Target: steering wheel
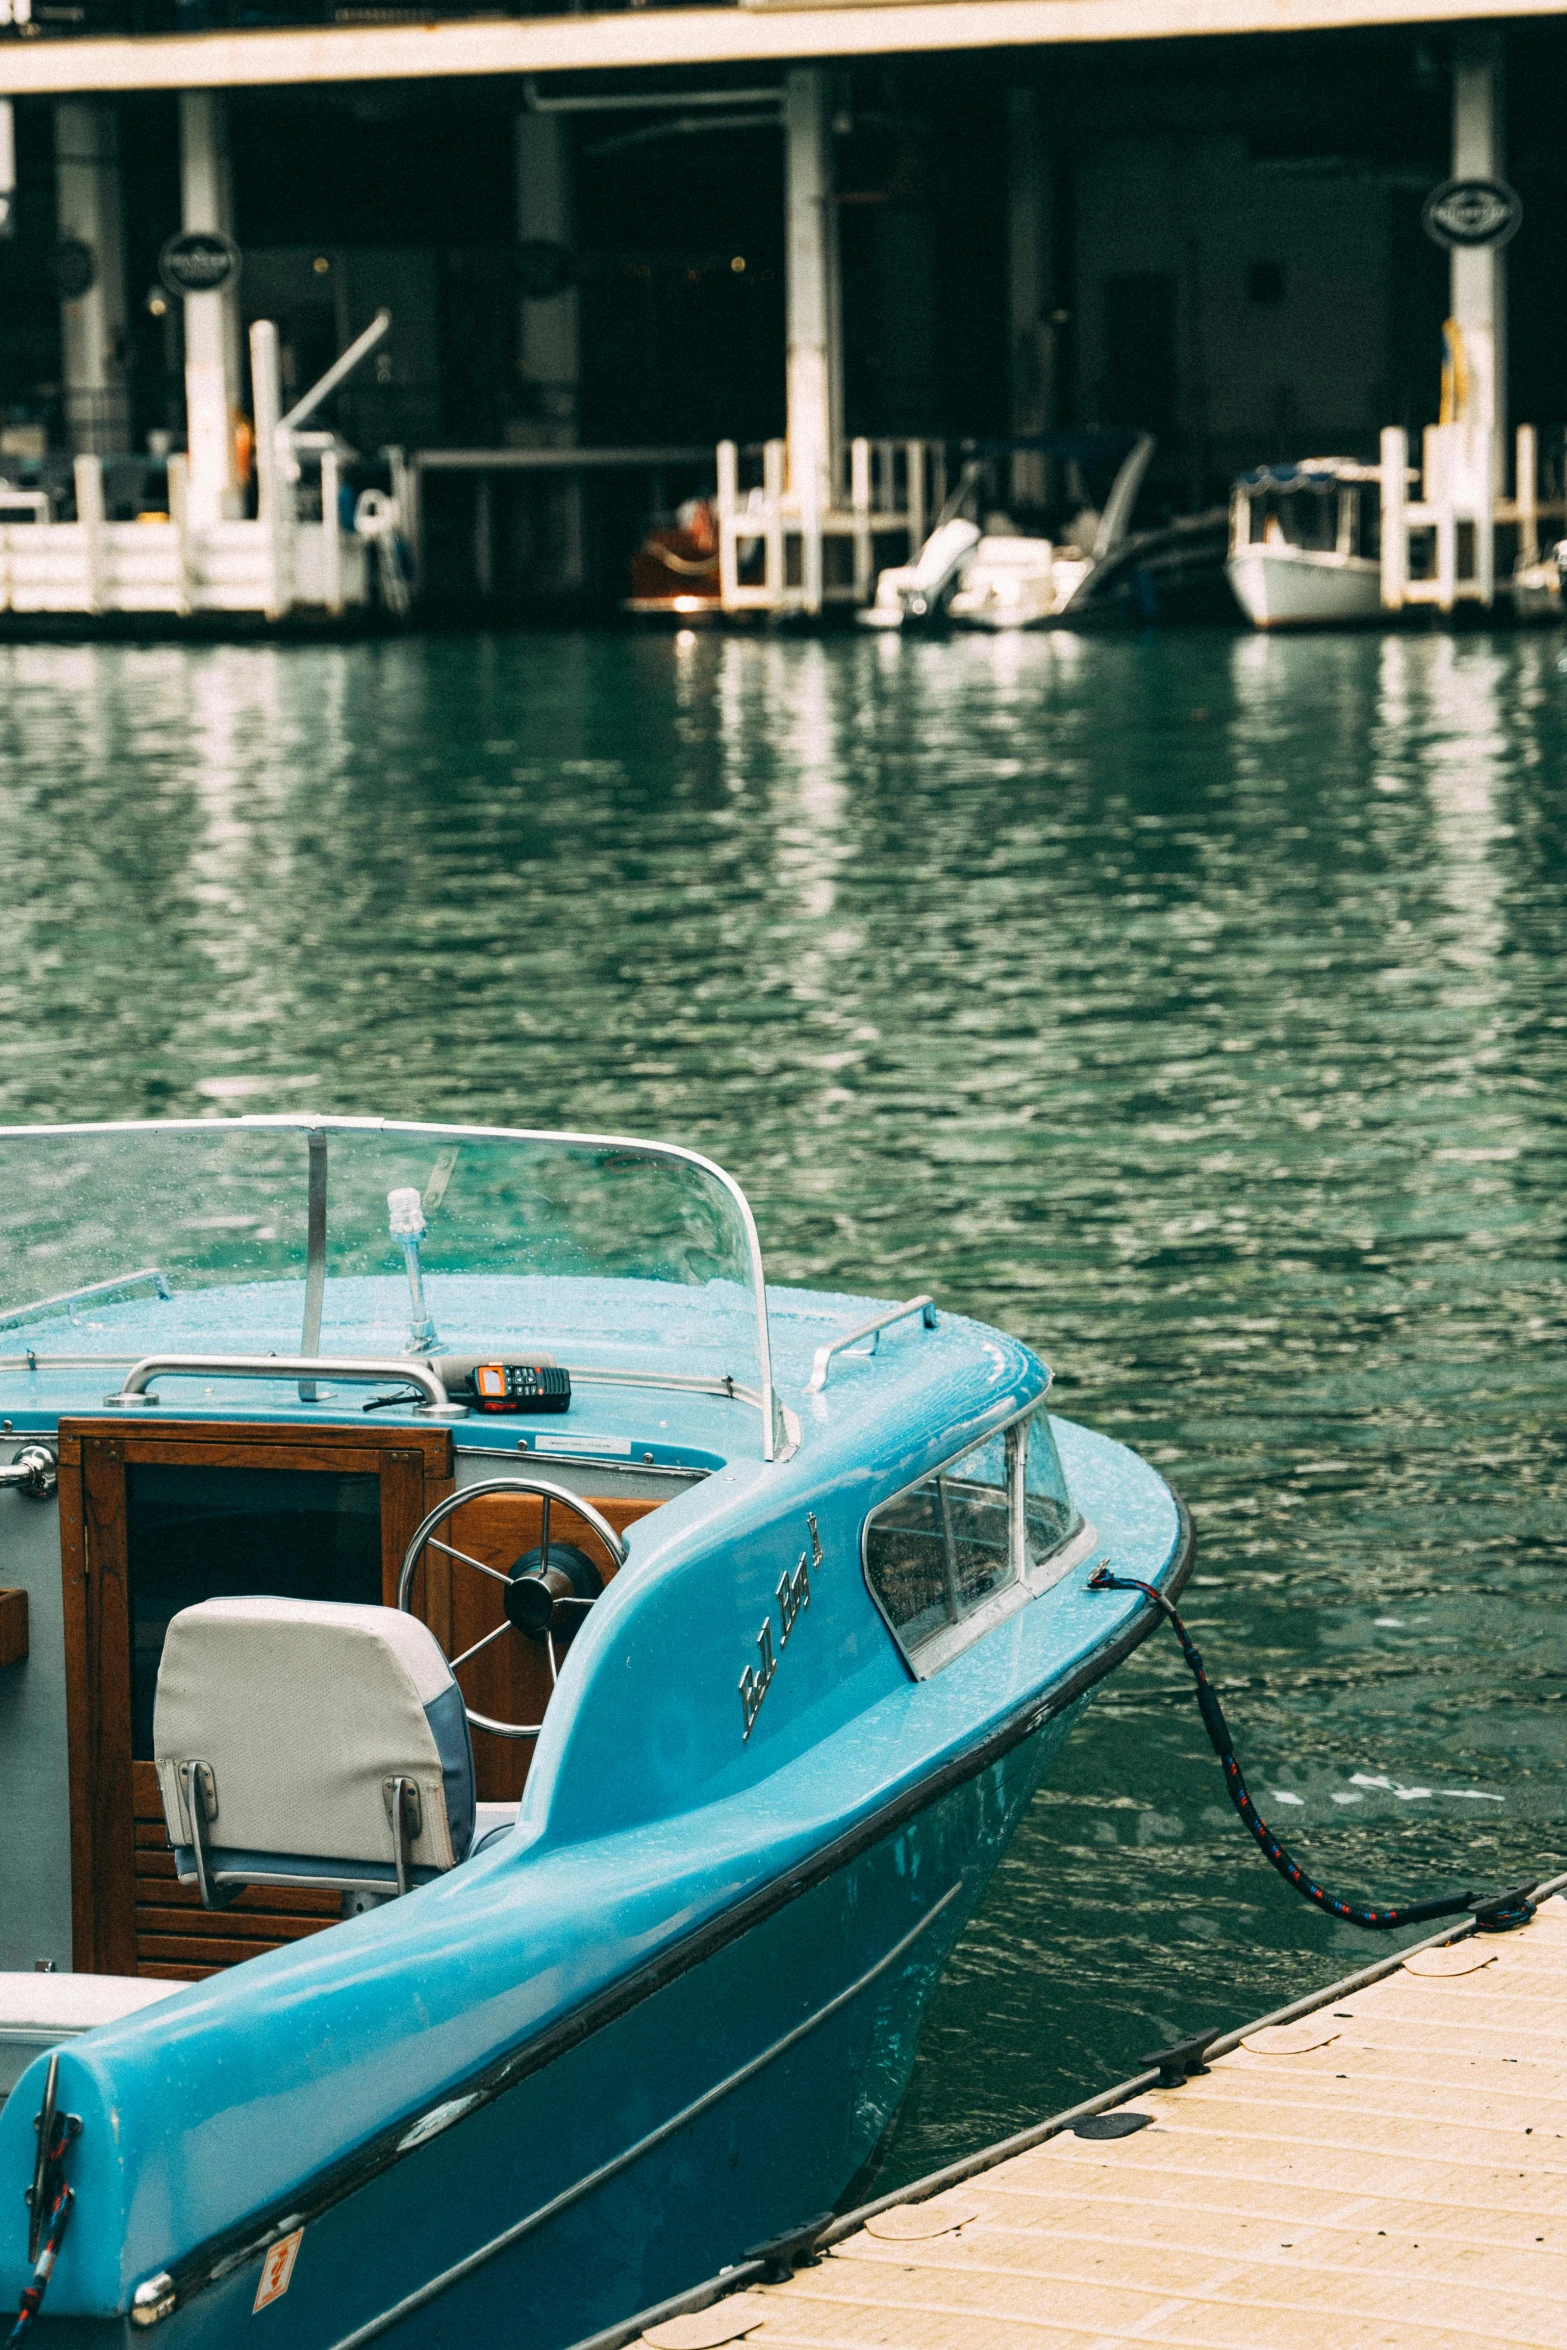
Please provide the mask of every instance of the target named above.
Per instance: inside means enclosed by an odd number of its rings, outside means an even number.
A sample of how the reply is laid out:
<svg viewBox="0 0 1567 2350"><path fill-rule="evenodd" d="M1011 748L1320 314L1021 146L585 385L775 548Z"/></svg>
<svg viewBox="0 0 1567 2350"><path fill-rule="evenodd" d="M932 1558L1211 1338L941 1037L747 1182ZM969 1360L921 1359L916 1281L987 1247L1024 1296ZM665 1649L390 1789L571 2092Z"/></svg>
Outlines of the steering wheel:
<svg viewBox="0 0 1567 2350"><path fill-rule="evenodd" d="M398 1582L397 1607L411 1614L410 1596L415 1572L427 1549L435 1549L482 1577L502 1585L505 1621L449 1662L454 1677L459 1667L510 1631L546 1646L552 1689L558 1673L555 1638L577 1630L604 1581L590 1557L570 1544L551 1544L552 1505L559 1504L583 1521L606 1547L617 1568L625 1562L626 1548L623 1539L594 1506L567 1488L538 1477L507 1476L465 1485L435 1506L417 1528L404 1555ZM542 1502L541 1540L536 1549L519 1557L508 1574L437 1538L436 1529L468 1502L503 1493L532 1496ZM468 1720L475 1727L505 1738L537 1738L543 1725L508 1723L477 1713L464 1702Z"/></svg>

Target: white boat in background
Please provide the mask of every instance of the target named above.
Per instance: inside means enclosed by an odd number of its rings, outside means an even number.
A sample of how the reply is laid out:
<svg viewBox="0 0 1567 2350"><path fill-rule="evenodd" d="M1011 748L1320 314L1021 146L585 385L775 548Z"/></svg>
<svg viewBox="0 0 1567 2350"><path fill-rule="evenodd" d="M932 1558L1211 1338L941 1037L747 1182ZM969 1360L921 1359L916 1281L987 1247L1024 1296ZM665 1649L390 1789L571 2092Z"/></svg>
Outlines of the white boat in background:
<svg viewBox="0 0 1567 2350"><path fill-rule="evenodd" d="M984 459L971 459L915 562L880 572L873 603L857 615L862 625L883 629L946 623L1000 631L1045 625L1077 615L1087 602L1101 572L1127 541L1132 511L1156 446L1153 436L1140 433L1120 464L1101 514L1084 511L1066 543L1017 531L998 516L984 529L963 514L964 507L976 504L987 467Z"/></svg>
<svg viewBox="0 0 1567 2350"><path fill-rule="evenodd" d="M1380 469L1349 458L1326 457L1259 469L1238 478L1232 488L1230 552L1225 571L1245 615L1259 628L1347 625L1381 618Z"/></svg>
<svg viewBox="0 0 1567 2350"><path fill-rule="evenodd" d="M1515 614L1520 621L1532 624L1550 624L1560 622L1564 615L1564 575L1567 571L1567 538L1556 544L1543 559L1521 560L1515 568L1510 585Z"/></svg>
<svg viewBox="0 0 1567 2350"><path fill-rule="evenodd" d="M1041 625L1062 617L1096 568L1098 556L1084 553L1074 544L1059 545L1040 537L988 532L979 539L962 580L949 599L948 616L952 623L997 631Z"/></svg>

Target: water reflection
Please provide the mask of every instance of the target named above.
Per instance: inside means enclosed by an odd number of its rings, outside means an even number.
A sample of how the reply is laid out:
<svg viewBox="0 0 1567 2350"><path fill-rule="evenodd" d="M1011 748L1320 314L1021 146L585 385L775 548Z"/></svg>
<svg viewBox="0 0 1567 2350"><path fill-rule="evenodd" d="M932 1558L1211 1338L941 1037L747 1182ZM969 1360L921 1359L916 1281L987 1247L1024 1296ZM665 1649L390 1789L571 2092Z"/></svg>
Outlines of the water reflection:
<svg viewBox="0 0 1567 2350"><path fill-rule="evenodd" d="M1223 1679L1251 1778L1324 1874L1384 1895L1516 1874L1562 1849L1563 1223L1561 1196L1567 677L1556 638L1404 637L787 641L782 638L438 640L361 648L0 650L0 883L12 915L0 985L0 1092L13 1119L305 1106L668 1131L716 1151L747 1181L777 1275L938 1296L1021 1330L1057 1364L1061 1403L1149 1448L1188 1494L1203 1544L1191 1611ZM1364 1946L1295 1902L1256 1862L1229 1815L1173 1656L1139 1658L1089 1714L939 1993L891 2163L905 2174L1118 2073L1162 2037L1256 2011L1357 1963Z"/></svg>

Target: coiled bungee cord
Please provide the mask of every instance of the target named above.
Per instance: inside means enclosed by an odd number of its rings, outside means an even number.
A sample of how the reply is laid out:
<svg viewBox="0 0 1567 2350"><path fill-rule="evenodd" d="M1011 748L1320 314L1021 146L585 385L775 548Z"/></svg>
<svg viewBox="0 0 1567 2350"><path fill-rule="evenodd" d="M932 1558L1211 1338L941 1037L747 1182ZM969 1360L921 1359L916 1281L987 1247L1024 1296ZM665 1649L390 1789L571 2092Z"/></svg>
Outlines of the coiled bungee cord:
<svg viewBox="0 0 1567 2350"><path fill-rule="evenodd" d="M1536 1909L1529 1897L1538 1879L1487 1897L1470 1890L1395 1906L1368 1906L1346 1900L1316 1883L1274 1836L1251 1799L1234 1752L1234 1742L1217 1695L1207 1677L1200 1654L1173 1603L1154 1586L1131 1577L1118 1576L1102 1565L1089 1580L1090 1590L1139 1591L1161 1611L1172 1628L1196 1684L1197 1701L1208 1736L1221 1763L1230 1800L1269 1863L1297 1892L1333 1917L1366 1930L1387 1931L1449 1916L1472 1914L1479 1926L1496 1931L1526 1924Z"/></svg>

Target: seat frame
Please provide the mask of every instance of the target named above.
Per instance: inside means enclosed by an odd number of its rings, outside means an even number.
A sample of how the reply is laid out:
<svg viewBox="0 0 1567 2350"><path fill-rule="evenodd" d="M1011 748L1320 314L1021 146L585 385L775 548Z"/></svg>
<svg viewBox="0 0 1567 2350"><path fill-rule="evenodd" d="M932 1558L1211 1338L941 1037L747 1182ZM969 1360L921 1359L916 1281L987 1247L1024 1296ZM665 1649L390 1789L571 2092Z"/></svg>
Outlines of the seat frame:
<svg viewBox="0 0 1567 2350"><path fill-rule="evenodd" d="M417 1782L402 1776L387 1777L382 1786L389 1820L390 1864L352 1864L326 1861L307 1871L297 1859L291 1864L280 1856L255 1855L241 1868L231 1864L241 1856L230 1852L228 1866L219 1865L218 1856L224 1848L211 1846L209 1804L216 1781L211 1765L198 1757L176 1765L195 1841L190 1848L176 1848L177 1865L184 1850L191 1852L192 1870L178 1869L180 1883L196 1883L202 1907L212 1912L227 1909L248 1887L263 1886L369 1894L385 1899L406 1895L416 1883L428 1882L442 1872L413 1866L410 1853L421 1828L421 1801Z"/></svg>

